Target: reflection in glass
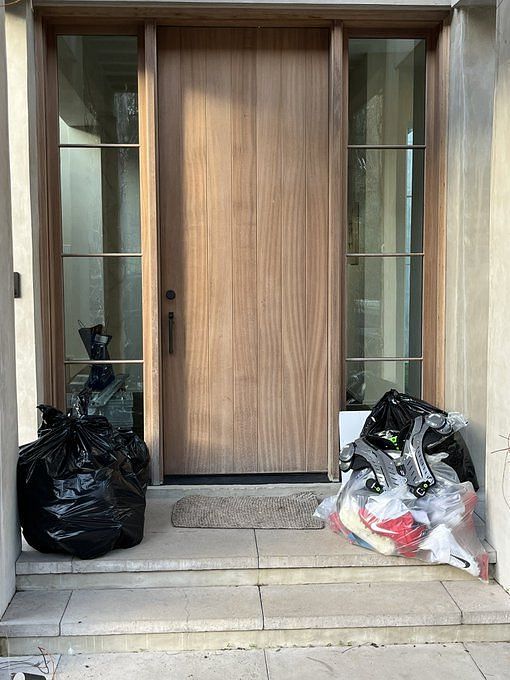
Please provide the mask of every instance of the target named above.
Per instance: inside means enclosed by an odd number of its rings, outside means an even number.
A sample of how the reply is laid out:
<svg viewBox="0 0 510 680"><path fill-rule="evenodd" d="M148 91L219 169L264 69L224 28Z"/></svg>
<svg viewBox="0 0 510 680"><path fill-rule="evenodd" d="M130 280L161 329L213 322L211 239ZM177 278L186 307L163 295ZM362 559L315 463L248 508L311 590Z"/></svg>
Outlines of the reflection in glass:
<svg viewBox="0 0 510 680"><path fill-rule="evenodd" d="M109 355L103 358L142 360L142 304L141 281L141 257L86 257L72 257L63 259L64 277L65 359L87 359L91 356L85 329L90 329L98 325L103 325L94 346L95 350L103 351L96 343L103 342ZM107 338L103 341L100 336Z"/></svg>
<svg viewBox="0 0 510 680"><path fill-rule="evenodd" d="M349 39L349 144L423 144L425 137L425 70L426 48L424 40L371 38L369 39Z"/></svg>
<svg viewBox="0 0 510 680"><path fill-rule="evenodd" d="M143 438L143 366L139 364L117 364L105 366L94 366L78 364L67 364L66 369L66 401L68 409L72 408L79 392L90 385L94 380L93 372L103 369L103 372L109 371L111 377L109 383L101 389L93 389L89 405L89 415L104 415L114 427L131 428Z"/></svg>
<svg viewBox="0 0 510 680"><path fill-rule="evenodd" d="M61 198L63 253L140 252L140 213L138 149L132 148L113 149L109 148L61 148L60 153Z"/></svg>
<svg viewBox="0 0 510 680"><path fill-rule="evenodd" d="M346 258L347 272L347 356L351 358L364 357L421 357L422 313L422 256L410 257L350 257Z"/></svg>
<svg viewBox="0 0 510 680"><path fill-rule="evenodd" d="M347 251L360 253L397 252L420 252L422 248L424 169L424 150L396 150L350 149L348 153L348 234Z"/></svg>
<svg viewBox="0 0 510 680"><path fill-rule="evenodd" d="M421 361L368 361L354 362L346 361L346 403L348 409L356 409L364 406L372 408L388 389L396 389L401 392L405 392L413 396L421 397Z"/></svg>
<svg viewBox="0 0 510 680"><path fill-rule="evenodd" d="M70 35L57 37L60 137L60 143L90 144L105 143L138 143L138 102L137 97L138 57L136 36L121 36L93 35L87 36Z"/></svg>

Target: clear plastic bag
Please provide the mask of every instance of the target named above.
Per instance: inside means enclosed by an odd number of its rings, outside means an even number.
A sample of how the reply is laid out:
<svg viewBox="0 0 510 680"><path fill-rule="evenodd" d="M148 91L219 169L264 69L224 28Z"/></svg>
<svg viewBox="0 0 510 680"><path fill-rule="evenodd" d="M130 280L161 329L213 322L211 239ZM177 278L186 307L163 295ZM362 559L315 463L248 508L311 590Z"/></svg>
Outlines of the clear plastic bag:
<svg viewBox="0 0 510 680"><path fill-rule="evenodd" d="M374 492L371 487L372 470L366 468L353 472L348 482L337 495L325 499L317 509L315 515L324 521L332 530L345 536L350 542L383 554L416 558L428 563L444 563L462 569L484 581L488 581L488 556L476 534L473 515L477 497L471 482L460 483L454 471L442 461L444 454L429 457L428 461L437 482L423 497L417 498L405 484L379 493Z"/></svg>

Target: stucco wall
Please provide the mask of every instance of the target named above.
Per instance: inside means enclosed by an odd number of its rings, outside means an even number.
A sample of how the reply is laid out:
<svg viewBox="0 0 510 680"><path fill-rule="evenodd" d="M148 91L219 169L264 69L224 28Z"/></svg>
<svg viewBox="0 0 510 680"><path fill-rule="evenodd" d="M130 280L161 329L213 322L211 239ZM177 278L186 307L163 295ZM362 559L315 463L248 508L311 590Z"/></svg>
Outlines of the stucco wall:
<svg viewBox="0 0 510 680"><path fill-rule="evenodd" d="M490 190L494 82L495 74L495 10L491 7L458 9L454 11L451 24L448 175L447 269L447 300L445 402L446 408L464 413L470 422L465 438L472 455L480 484L484 486L487 389L487 332L489 301L489 258Z"/></svg>
<svg viewBox="0 0 510 680"><path fill-rule="evenodd" d="M487 463L486 467L487 513L489 539L498 552L497 578L506 588L510 587L510 454L495 452L506 444L504 438L510 434L510 321L509 307L510 287L510 56L510 0L502 0L497 8L496 29L496 90L494 106L494 118L489 256L490 269L489 290L489 313L487 399Z"/></svg>
<svg viewBox="0 0 510 680"><path fill-rule="evenodd" d="M2 142L0 146L0 282L0 369L0 615L3 611L14 593L15 583L14 563L19 551L19 533L17 527L16 476L17 438L14 326L12 258L10 191L9 166L9 146L7 142L7 101L4 10L0 7L0 138Z"/></svg>
<svg viewBox="0 0 510 680"><path fill-rule="evenodd" d="M38 216L36 153L34 40L33 33L33 13L24 1L8 8L6 15L6 40L7 62L12 220L14 225L13 240L14 270L20 273L22 297L15 300L16 350L16 363L18 394L18 418L20 443L26 443L36 438L37 418L36 406L39 402L42 383L42 352L38 279Z"/></svg>

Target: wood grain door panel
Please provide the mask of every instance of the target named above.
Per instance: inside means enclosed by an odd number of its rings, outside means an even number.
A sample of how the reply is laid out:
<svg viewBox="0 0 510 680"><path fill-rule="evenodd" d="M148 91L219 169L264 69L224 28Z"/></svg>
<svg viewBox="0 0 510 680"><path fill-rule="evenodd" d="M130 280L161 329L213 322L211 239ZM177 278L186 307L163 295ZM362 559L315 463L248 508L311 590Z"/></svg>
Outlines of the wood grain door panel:
<svg viewBox="0 0 510 680"><path fill-rule="evenodd" d="M175 301L162 300L164 461L166 474L197 474L326 471L328 455L327 344L328 338L328 71L329 32L325 29L237 28L161 28L158 35L161 258L162 290L175 289ZM168 311L174 312L174 353L168 354Z"/></svg>

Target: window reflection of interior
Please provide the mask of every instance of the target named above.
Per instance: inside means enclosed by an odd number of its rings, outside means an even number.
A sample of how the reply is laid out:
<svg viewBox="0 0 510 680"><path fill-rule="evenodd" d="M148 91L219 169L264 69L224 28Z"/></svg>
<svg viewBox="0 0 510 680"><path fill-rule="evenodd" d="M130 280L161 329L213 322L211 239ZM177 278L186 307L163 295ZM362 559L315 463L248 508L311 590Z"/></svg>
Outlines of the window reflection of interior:
<svg viewBox="0 0 510 680"><path fill-rule="evenodd" d="M58 70L61 204L66 381L67 406L71 405L77 392L84 388L91 389L90 413L105 415L114 426L134 428L138 433L143 434L143 374L141 298L141 264L137 80L138 76L138 50L136 36L58 36Z"/></svg>
<svg viewBox="0 0 510 680"><path fill-rule="evenodd" d="M346 366L347 406L353 408L371 405L391 386L421 396L422 316L422 267L425 116L425 40L375 39L350 39L349 44L349 126L347 272Z"/></svg>

